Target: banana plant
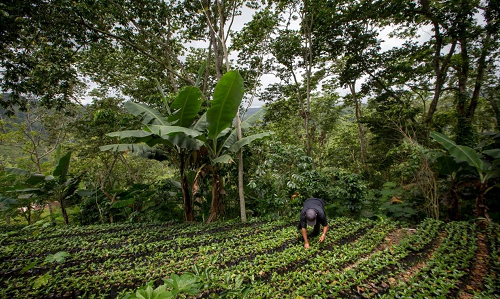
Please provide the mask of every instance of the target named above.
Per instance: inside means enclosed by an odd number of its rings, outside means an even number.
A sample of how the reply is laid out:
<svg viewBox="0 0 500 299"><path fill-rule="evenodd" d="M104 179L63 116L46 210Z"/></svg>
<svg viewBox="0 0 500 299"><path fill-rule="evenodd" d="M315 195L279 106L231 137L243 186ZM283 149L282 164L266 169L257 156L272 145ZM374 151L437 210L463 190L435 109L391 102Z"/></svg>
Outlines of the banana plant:
<svg viewBox="0 0 500 299"><path fill-rule="evenodd" d="M65 225L70 223L66 209L66 201L70 196L74 194L85 172L73 177L73 176L68 175L71 155L71 151L60 158L60 146L57 151L58 162L51 175L46 175L38 173L33 173L27 170L16 168L6 168L5 170L10 173L17 175L21 175L26 177L23 188L16 190L16 192L22 193L19 198L40 198L54 200L59 202Z"/></svg>
<svg viewBox="0 0 500 299"><path fill-rule="evenodd" d="M193 152L198 150L202 144L202 142L194 138L202 134L197 128L204 127L205 120L201 117L196 123L194 121L201 106L201 100L202 96L200 90L196 87L184 87L179 93L170 107L164 97L164 102L168 115L166 116L155 109L144 104L131 102L131 101L125 103L125 108L131 113L137 116L141 116L144 127L140 130L128 130L109 133L108 136L122 139L126 139L132 142L127 144L113 144L99 147L103 151L111 150L129 152L145 158L162 161L167 159L177 161L181 179L181 189L183 196L185 219L187 221L194 221L193 205L189 190L189 186L186 174L187 162ZM175 159L169 157L167 153L154 147L159 144L171 148L176 155Z"/></svg>
<svg viewBox="0 0 500 299"><path fill-rule="evenodd" d="M179 169L181 177L181 184L184 200L184 208L187 222L195 219L194 218L186 171L188 160L203 148L203 152L208 152L209 163L205 163L198 171L204 168L209 168L212 173L212 200L209 221L215 220L220 211L220 193L222 188L218 173L222 164L233 162L231 154L236 152L241 148L256 140L269 136L269 132L249 136L237 141L236 131L229 129L237 112L243 96L243 79L238 71L230 71L220 78L215 88L211 105L207 112L194 121L199 114L202 94L197 87L185 87L179 94L174 102L167 110L173 112L166 117L156 110L144 104L129 102L125 104L126 109L135 115L142 115L144 126L141 130L132 130L109 133L108 136L123 139L130 139L133 143L102 146L100 150L108 150L129 151L144 157L156 159L171 159L166 153L153 147L159 143L174 149L179 157ZM264 109L260 114L248 119L244 126L248 127L253 126L258 117L265 113Z"/></svg>
<svg viewBox="0 0 500 299"><path fill-rule="evenodd" d="M198 174L204 168L210 169L212 173L212 197L209 215L207 222L211 222L216 220L221 211L221 205L220 196L223 189L222 181L219 176L221 165L234 162L232 156L236 153L243 147L257 140L270 136L272 132L265 132L245 137L238 141L237 133L237 129L230 130L244 94L243 84L244 85L243 79L238 71L229 71L221 77L215 88L211 107L206 111L207 131L197 139L202 141L209 154L210 164L205 164L198 170ZM241 125L242 131L246 131L251 127L265 114L267 110L263 108L257 113L245 121Z"/></svg>
<svg viewBox="0 0 500 299"><path fill-rule="evenodd" d="M430 136L437 141L458 161L466 162L473 170L479 178L479 190L475 205L475 217L488 218L485 196L488 191L495 187L494 186L487 188L489 180L500 176L500 149L482 150L482 154L489 156L494 159L491 163L486 160L481 158L481 154L468 146L458 145L445 135L435 132L431 132Z"/></svg>

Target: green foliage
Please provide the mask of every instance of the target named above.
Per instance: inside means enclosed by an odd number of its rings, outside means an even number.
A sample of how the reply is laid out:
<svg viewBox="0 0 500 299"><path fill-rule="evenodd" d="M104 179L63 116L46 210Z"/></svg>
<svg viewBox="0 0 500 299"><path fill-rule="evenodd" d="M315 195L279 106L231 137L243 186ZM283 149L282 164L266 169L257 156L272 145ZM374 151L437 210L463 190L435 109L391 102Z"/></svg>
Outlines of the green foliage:
<svg viewBox="0 0 500 299"><path fill-rule="evenodd" d="M252 219L247 225L232 221L209 224L137 223L59 227L31 227L19 230L1 226L0 231L10 245L10 252L0 251L2 269L8 269L0 279L5 285L0 292L6 298L53 296L61 293L82 294L91 298L109 297L128 298L184 298L188 297L259 298L287 298L323 296L354 296L390 298L414 298L433 297L436 292L445 297L452 296L459 285L470 276L470 267L474 265L479 239L484 238L487 253L484 257L489 266L485 273L484 299L498 291L498 261L499 225L494 223L486 230L480 230L471 222L444 222L428 218L410 229L398 222L386 219L329 218L327 235L323 243L319 243L317 238L310 238L310 248L305 250L296 226L298 218ZM62 249L73 252L63 263L43 263L24 272L20 275L19 271ZM416 265L422 265L419 272L407 272ZM400 275L407 275L407 279L398 281ZM102 272L96 276L93 269ZM429 255L429 248L433 248L433 254Z"/></svg>
<svg viewBox="0 0 500 299"><path fill-rule="evenodd" d="M367 185L359 175L339 170L326 169L321 171L312 168L312 159L306 155L300 147L274 142L266 142L267 148L264 154L263 162L257 168L249 184L252 191L253 200L249 203L251 209L260 213L274 213L278 210L280 214L294 214L297 208L300 208L304 200L310 197L315 197L324 199L327 205L327 210L331 216L354 215L361 209L361 203L365 198L367 190Z"/></svg>
<svg viewBox="0 0 500 299"><path fill-rule="evenodd" d="M230 126L241 102L244 93L243 86L243 79L238 71L230 71L223 76L218 82L214 91L213 99L210 107L207 112L208 131L208 135L211 139L216 140L220 133L225 129Z"/></svg>
<svg viewBox="0 0 500 299"><path fill-rule="evenodd" d="M379 206L375 212L388 217L393 217L397 219L405 220L409 220L417 215L415 208L415 202L412 202L406 195L403 189L393 182L388 182L383 185L383 189L380 191Z"/></svg>
<svg viewBox="0 0 500 299"><path fill-rule="evenodd" d="M176 99L169 108L174 111L172 115L168 117L168 121L173 124L183 127L190 127L194 119L198 114L202 103L201 99L202 95L200 90L196 87L185 87L179 94Z"/></svg>
<svg viewBox="0 0 500 299"><path fill-rule="evenodd" d="M61 252L63 251L52 254L51 254L46 257L44 261L50 263L64 263L65 259L71 255L67 252Z"/></svg>
<svg viewBox="0 0 500 299"><path fill-rule="evenodd" d="M115 195L116 202L112 203L109 200L99 189L91 192L78 192L82 199L78 206L80 211L76 216L79 223L84 224L94 224L107 223L111 217L114 222L137 222L182 220L182 195L180 187L169 180L155 182L150 184L135 184L124 189L113 189L108 191Z"/></svg>

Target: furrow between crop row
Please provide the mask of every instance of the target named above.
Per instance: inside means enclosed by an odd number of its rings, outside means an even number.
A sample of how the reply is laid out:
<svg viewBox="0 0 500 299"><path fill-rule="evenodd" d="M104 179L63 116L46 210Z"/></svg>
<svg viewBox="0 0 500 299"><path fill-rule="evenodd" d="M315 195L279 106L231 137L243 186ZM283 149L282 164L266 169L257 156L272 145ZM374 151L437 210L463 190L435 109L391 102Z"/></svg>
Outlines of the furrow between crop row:
<svg viewBox="0 0 500 299"><path fill-rule="evenodd" d="M379 223L369 230L360 238L351 243L340 244L333 247L331 251L320 254L311 259L309 264L302 268L300 272L291 272L281 277L277 275L271 279L268 284L263 284L256 288L256 293L257 297L262 296L266 297L271 296L279 297L296 291L301 293L301 289L316 288L314 280L311 280L310 277L322 277L333 271L337 271L360 258L366 256L378 246L384 239L388 232L394 229L394 226L388 226ZM271 295L265 293L270 289L276 291Z"/></svg>
<svg viewBox="0 0 500 299"><path fill-rule="evenodd" d="M439 247L446 234L443 232L430 243L418 251L411 251L407 256L403 258L394 265L390 265L374 275L374 276L368 278L359 285L343 292L343 296L352 297L371 298L375 296L380 296L384 294L389 290L390 286L395 284L398 281L407 281L410 277L407 275L413 275L421 269L426 266L425 261L432 256L433 252Z"/></svg>
<svg viewBox="0 0 500 299"><path fill-rule="evenodd" d="M156 254L166 252L172 255L176 252L181 252L186 253L186 249L192 248L190 256L198 254L198 248L207 244L214 245L229 239L228 234L221 234L225 239L216 239L204 240L199 238L187 239L188 243L182 243L178 241L181 239L156 242L128 248L121 250L107 250L97 247L90 251L85 251L75 254L69 258L69 260L58 268L62 271L66 268L70 268L74 271L79 269L86 270L94 264L99 266L99 268L106 269L113 267L118 267L115 265L126 265L132 269L136 264L135 260L141 260L142 256L148 261L148 256L154 253ZM7 273L1 273L0 277L14 275L27 277L34 275L40 275L45 273L50 270L49 266L45 267L38 267L26 273L22 274L17 273L23 268L9 270ZM284 224L277 227L272 227L267 230L258 230L262 235L262 240L269 238L273 238L277 236L276 232L286 227L290 227L290 224ZM237 238L232 238L227 246L232 246L231 243L238 243L238 239L256 235L256 230L237 235ZM267 231L274 231L268 235ZM27 259L27 264L31 261Z"/></svg>
<svg viewBox="0 0 500 299"><path fill-rule="evenodd" d="M141 245L151 243L160 240L175 240L182 239L190 241L192 238L199 239L208 234L213 233L209 238L212 240L216 237L226 237L225 231L209 230L200 234L181 232L174 233L168 232L157 234L153 237L142 234L138 234L134 237L129 235L123 236L120 238L108 238L102 237L102 241L94 242L85 239L75 240L65 240L54 244L50 243L46 244L42 244L35 242L29 242L20 245L14 250L9 253L10 256L15 256L16 259L20 259L32 257L39 257L48 254L64 251L74 253L85 251L91 251L97 248L100 250L113 249L119 249L125 247L132 247L135 245ZM235 234L243 233L250 233L254 230L253 226L244 225L233 228ZM275 224L288 225L280 221ZM0 259L2 262L8 260L6 257ZM28 253L30 255L25 257L24 253Z"/></svg>
<svg viewBox="0 0 500 299"><path fill-rule="evenodd" d="M476 250L477 242L475 235L467 231L473 229L469 224L453 222L446 225L446 236L431 258L426 262L426 266L414 275L410 280L390 289L387 293L381 296L381 298L410 298L447 297L453 289L457 289L461 278L465 275Z"/></svg>

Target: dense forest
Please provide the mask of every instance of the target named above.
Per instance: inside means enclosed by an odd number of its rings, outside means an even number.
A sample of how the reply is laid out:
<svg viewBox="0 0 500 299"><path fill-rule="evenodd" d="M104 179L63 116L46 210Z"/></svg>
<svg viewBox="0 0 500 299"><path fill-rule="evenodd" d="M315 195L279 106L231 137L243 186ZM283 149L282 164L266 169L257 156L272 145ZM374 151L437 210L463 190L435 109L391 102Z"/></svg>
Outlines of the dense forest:
<svg viewBox="0 0 500 299"><path fill-rule="evenodd" d="M26 249L14 248L21 228L34 233L25 236L38 243L39 234L56 226L63 237L66 230L105 227L144 228L149 222L162 231L163 223L177 226L181 237L191 238L194 229L202 233L234 223L226 230L245 231L268 220L283 228L282 250L294 242L284 223L297 222L304 201L311 197L324 199L327 218L342 227L336 218L364 223L357 238L370 238L368 231L387 234L403 226L425 232L427 222L444 231L460 230L474 235L470 261L483 244L484 254L496 259L498 238L493 229L500 219L500 2L491 0L369 0L365 1L307 0L232 1L128 0L10 0L0 3L0 197L2 262L9 263L12 253ZM429 240L414 253L427 257L428 247L439 246L439 231L433 231L434 241ZM325 246L342 246L354 241L341 236ZM482 274L495 280L498 268L491 266ZM25 263L14 271L32 273L35 266ZM137 287L146 281L133 281L117 291ZM65 248L41 250L43 255L65 252ZM50 291L15 296L49 296ZM313 251L308 252L309 260L324 258ZM336 296L354 296L351 291L339 291ZM294 296L303 295L303 291L289 290ZM397 239L395 247L409 245ZM267 269L261 276L273 280ZM220 296L222 286L212 286ZM14 273L2 271L2 279Z"/></svg>

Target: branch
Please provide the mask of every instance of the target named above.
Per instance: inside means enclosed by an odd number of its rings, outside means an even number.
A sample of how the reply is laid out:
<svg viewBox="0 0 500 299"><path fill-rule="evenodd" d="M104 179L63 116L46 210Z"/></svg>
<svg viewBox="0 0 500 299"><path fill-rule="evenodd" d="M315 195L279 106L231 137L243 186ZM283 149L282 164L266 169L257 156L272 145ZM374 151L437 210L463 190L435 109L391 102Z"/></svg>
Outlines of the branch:
<svg viewBox="0 0 500 299"><path fill-rule="evenodd" d="M167 55L171 54L169 43L169 39L166 41L162 41L154 34L146 30L131 17L129 15L125 9L120 5L117 5L114 1L110 0L112 4L119 8L123 15L131 21L137 29L154 40L158 43L164 46L167 50ZM183 65L178 63L178 65L187 76L187 79L192 80L186 72L183 66ZM165 67L167 69L168 69L166 65ZM170 26L169 29L170 31Z"/></svg>
<svg viewBox="0 0 500 299"><path fill-rule="evenodd" d="M145 55L152 60L160 64L164 68L172 73L179 78L185 81L190 85L194 85L194 82L190 78L186 78L182 76L175 71L164 64L164 62L158 59L136 44L129 40L109 32L96 28L93 26L86 23L82 17L80 17L83 25L90 30L92 30L125 43L141 53L141 54Z"/></svg>

